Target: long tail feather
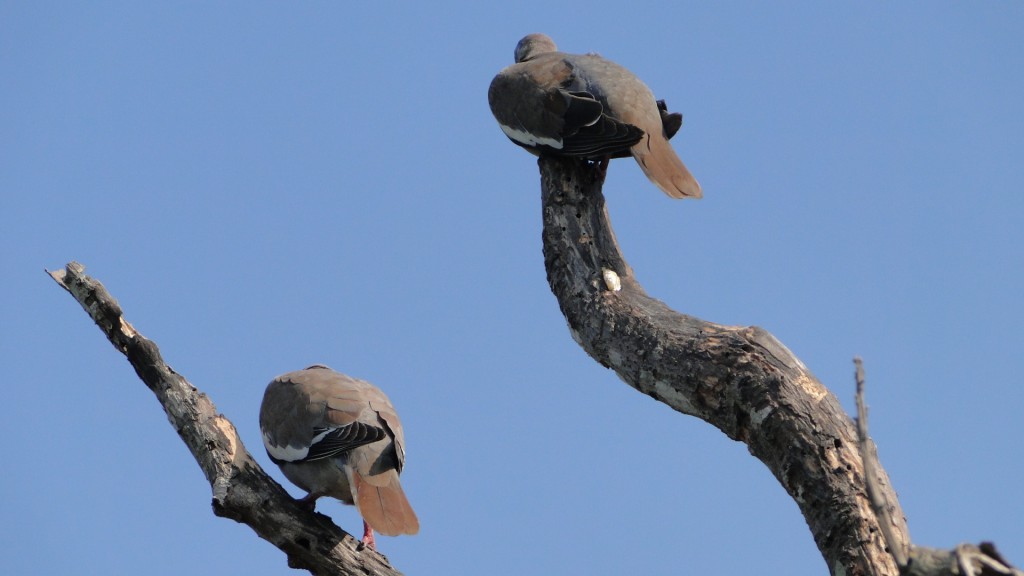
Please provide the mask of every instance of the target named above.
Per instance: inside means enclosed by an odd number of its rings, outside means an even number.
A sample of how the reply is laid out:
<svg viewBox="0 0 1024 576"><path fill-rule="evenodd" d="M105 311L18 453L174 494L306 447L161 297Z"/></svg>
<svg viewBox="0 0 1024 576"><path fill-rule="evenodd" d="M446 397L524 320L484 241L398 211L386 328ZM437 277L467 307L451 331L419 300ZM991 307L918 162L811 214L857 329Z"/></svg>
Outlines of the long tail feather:
<svg viewBox="0 0 1024 576"><path fill-rule="evenodd" d="M419 530L419 522L400 485L397 472L389 471L366 479L357 472L352 473L352 484L356 505L362 517L371 528L383 535L394 536L401 534L416 534Z"/></svg>
<svg viewBox="0 0 1024 576"><path fill-rule="evenodd" d="M647 177L665 193L672 198L702 198L702 191L700 185L683 163L665 138L646 136L636 145L632 149L633 156Z"/></svg>

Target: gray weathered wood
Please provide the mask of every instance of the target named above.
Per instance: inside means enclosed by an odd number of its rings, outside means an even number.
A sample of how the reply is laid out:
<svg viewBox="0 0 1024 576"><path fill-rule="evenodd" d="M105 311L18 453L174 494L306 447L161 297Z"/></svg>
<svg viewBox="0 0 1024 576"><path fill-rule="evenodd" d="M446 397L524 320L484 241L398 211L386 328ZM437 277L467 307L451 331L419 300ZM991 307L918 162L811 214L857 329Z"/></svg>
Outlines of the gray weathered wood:
<svg viewBox="0 0 1024 576"><path fill-rule="evenodd" d="M911 545L907 525L895 493L867 435L866 408L860 432L835 398L784 345L762 328L718 325L676 312L644 292L617 246L602 195L603 173L598 166L570 159L542 157L540 163L543 215L543 248L548 279L574 338L588 354L635 389L683 413L703 419L733 439L746 443L751 454L763 462L797 503L832 574L847 576L992 576L1001 575L1024 576L1000 556L993 543L962 544L949 551ZM888 551L891 542L901 566ZM868 483L875 497L873 504L867 495ZM862 386L862 372L856 378Z"/></svg>
<svg viewBox="0 0 1024 576"><path fill-rule="evenodd" d="M865 487L871 505L881 524L882 535L903 575L908 576L945 576L953 573L962 576L1024 576L1024 572L1018 570L1003 558L992 543L983 541L980 545L960 544L951 550L935 549L911 544L907 547L909 537L901 539L894 533L889 515L890 508L885 493L872 480L871 471L881 469L875 445L869 436L868 411L864 398L865 381L863 364L860 358L855 358L857 425L859 449L866 470Z"/></svg>
<svg viewBox="0 0 1024 576"><path fill-rule="evenodd" d="M358 575L393 576L401 573L389 565L385 557L367 547L339 528L327 517L302 506L262 470L244 446L233 424L218 412L210 399L164 362L156 344L143 336L124 320L120 306L101 283L85 275L83 266L72 261L65 269L51 272L51 276L78 301L115 347L126 356L140 378L156 395L172 424L199 464L212 488L214 514L247 524L260 536L286 553L290 567L307 570L318 576Z"/></svg>
<svg viewBox="0 0 1024 576"><path fill-rule="evenodd" d="M618 248L604 205L601 170L585 163L555 158L541 158L544 257L550 285L568 322L573 338L599 363L614 370L627 384L683 413L700 417L747 446L765 464L799 505L832 575L897 575L899 571L881 535L878 516L889 516L889 538L911 552L903 573L914 576L1024 574L1002 559L992 544L962 545L949 552L910 545L905 519L884 470L878 464L873 479L886 514L876 513L866 497L864 465L859 453L857 431L833 395L773 336L759 327L723 326L678 313L645 294ZM73 263L50 275L78 301L160 401L171 422L200 465L212 487L214 514L242 522L286 553L290 566L321 575L398 575L384 557L363 547L326 517L303 508L261 469L244 447L233 425L217 411L210 400L164 362L157 347L124 320L119 305L101 284L85 275L83 266Z"/></svg>
<svg viewBox="0 0 1024 576"><path fill-rule="evenodd" d="M798 504L831 573L851 576L896 575L899 571L880 534L878 522L866 497L856 429L838 401L784 345L762 328L718 325L676 312L644 292L618 248L604 204L601 171L595 166L573 160L540 158L543 212L543 248L548 279L574 338L593 359L616 372L627 384L683 413L696 416L717 427L730 438L746 443L752 455L761 460ZM878 486L886 493L897 537L907 541L906 522L884 470L878 469Z"/></svg>

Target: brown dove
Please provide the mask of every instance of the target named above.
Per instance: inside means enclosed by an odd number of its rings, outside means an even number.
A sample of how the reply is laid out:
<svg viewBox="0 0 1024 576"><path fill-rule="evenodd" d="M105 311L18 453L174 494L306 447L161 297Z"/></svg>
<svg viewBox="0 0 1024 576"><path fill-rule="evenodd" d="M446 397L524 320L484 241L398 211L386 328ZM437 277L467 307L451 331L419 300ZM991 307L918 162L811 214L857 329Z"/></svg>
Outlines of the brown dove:
<svg viewBox="0 0 1024 576"><path fill-rule="evenodd" d="M260 428L267 453L289 480L309 493L300 501L312 507L318 497L329 496L356 506L364 521L363 543L375 549L374 531L384 535L417 534L420 524L398 480L405 458L403 430L399 418L387 396L373 384L347 376L322 365L313 365L303 370L286 373L274 379L266 389L260 411Z"/></svg>
<svg viewBox="0 0 1024 576"><path fill-rule="evenodd" d="M667 141L679 128L681 116L667 113L663 101L656 101L650 89L629 70L596 54L577 55L558 52L555 43L545 34L531 34L520 40L515 50L515 64L505 68L491 82L488 93L489 106L503 132L515 143L538 155L551 154L576 157L604 162L611 158L632 155L648 178L671 198L701 198L701 187Z"/></svg>

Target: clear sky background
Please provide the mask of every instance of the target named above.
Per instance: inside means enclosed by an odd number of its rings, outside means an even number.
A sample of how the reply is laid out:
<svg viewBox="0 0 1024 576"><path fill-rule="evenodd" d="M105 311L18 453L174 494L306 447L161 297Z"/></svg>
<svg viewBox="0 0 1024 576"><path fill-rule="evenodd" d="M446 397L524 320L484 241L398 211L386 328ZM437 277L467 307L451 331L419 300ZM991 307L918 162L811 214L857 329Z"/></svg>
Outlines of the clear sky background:
<svg viewBox="0 0 1024 576"><path fill-rule="evenodd" d="M527 32L546 31L568 52L596 51L632 69L686 119L674 145L705 188L701 201L671 201L646 180L632 159L613 161L604 191L622 249L648 292L680 311L719 323L763 326L777 336L852 410L854 354L865 358L873 432L918 544L944 547L990 539L1018 566L1024 564L1021 328L1024 324L1024 4L1016 2L788 3L593 2L568 5L527 1L501 3L437 1L392 5L348 2L4 3L0 8L0 244L2 259L3 470L0 481L0 574L288 574L284 555L243 526L211 515L209 486L152 396L78 305L43 273L77 259L119 299L130 322L160 345L166 361L206 393L237 426L248 449L284 483L262 449L256 417L264 386L275 375L319 362L378 384L391 396L405 423L409 454L403 484L423 523L420 536L379 539L379 548L407 574L826 574L826 569L794 501L743 445L630 389L575 345L546 283L541 252L539 175L534 159L505 139L487 109L486 88ZM354 509L327 502L318 507L351 533L362 527Z"/></svg>

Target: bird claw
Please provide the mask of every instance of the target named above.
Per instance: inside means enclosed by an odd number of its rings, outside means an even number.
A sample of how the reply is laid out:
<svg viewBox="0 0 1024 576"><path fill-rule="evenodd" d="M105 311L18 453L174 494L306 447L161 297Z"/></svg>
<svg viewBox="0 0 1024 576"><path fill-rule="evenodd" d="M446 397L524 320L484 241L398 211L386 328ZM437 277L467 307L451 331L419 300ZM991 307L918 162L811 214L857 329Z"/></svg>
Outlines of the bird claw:
<svg viewBox="0 0 1024 576"><path fill-rule="evenodd" d="M375 545L375 541L373 529L364 521L364 533L362 538L361 543L372 550L376 550Z"/></svg>
<svg viewBox="0 0 1024 576"><path fill-rule="evenodd" d="M311 511L315 511L316 500L322 495L312 492L302 498L295 500L299 505Z"/></svg>

